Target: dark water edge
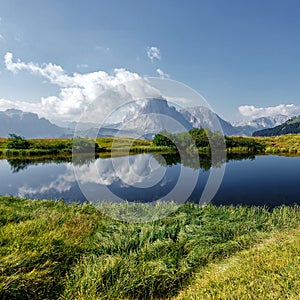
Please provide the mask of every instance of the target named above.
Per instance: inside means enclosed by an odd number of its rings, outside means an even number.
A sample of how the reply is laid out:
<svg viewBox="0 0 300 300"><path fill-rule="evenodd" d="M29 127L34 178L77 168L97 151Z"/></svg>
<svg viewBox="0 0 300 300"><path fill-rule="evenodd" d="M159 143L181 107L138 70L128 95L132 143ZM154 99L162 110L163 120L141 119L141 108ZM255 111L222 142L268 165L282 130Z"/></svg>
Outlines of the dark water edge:
<svg viewBox="0 0 300 300"><path fill-rule="evenodd" d="M237 161L227 164L224 178L220 188L211 203L217 205L243 205L264 206L272 208L282 205L286 205L291 206L296 204L300 204L300 157L290 156L285 156L270 155L266 156L258 156L251 160L246 160L242 163Z"/></svg>

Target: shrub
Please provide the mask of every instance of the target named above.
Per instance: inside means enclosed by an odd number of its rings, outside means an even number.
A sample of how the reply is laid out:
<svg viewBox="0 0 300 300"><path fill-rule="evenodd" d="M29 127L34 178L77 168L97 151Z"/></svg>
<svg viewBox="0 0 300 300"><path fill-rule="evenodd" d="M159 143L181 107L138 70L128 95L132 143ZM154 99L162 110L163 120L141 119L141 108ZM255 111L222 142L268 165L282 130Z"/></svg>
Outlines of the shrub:
<svg viewBox="0 0 300 300"><path fill-rule="evenodd" d="M103 152L103 148L100 148L98 144L93 140L81 138L75 138L73 141L73 151L76 153L88 153L99 152Z"/></svg>
<svg viewBox="0 0 300 300"><path fill-rule="evenodd" d="M31 145L32 144L23 137L15 134L9 134L8 142L7 143L6 148L9 149L29 149Z"/></svg>

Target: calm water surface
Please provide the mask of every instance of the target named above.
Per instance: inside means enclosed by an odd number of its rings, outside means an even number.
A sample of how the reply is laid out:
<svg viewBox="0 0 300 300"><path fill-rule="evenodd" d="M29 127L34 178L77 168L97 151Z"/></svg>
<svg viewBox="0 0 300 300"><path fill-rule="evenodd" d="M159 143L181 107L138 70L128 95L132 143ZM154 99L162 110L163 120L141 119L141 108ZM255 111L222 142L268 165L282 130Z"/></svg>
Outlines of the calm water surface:
<svg viewBox="0 0 300 300"><path fill-rule="evenodd" d="M127 157L99 159L88 162L82 161L74 163L70 161L36 161L15 159L5 160L0 160L0 194L45 199L62 199L68 203L74 202L80 203L89 200L95 201L100 200L118 201L115 199L124 199L131 201L151 202L160 199L172 200L182 203L182 199L188 195L190 201L198 203L210 173L215 168L222 168L226 165L225 173L221 185L211 203L218 205L222 204L263 205L273 207L283 204L291 205L296 203L300 205L300 157L268 156L260 156L248 158L233 158L213 166L208 158L202 157L199 164L191 159L184 163L180 163L180 158L175 155L141 154ZM195 187L190 183L196 178ZM181 186L177 185L179 179Z"/></svg>

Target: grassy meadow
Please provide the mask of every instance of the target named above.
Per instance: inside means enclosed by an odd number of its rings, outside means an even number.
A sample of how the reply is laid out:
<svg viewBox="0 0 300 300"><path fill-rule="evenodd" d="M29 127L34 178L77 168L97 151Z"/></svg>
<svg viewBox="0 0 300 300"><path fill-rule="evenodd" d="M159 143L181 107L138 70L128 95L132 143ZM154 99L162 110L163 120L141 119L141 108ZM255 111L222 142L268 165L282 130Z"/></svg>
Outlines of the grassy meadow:
<svg viewBox="0 0 300 300"><path fill-rule="evenodd" d="M268 295L275 296L271 299L299 298L300 207L280 207L270 211L264 208L253 207L209 206L200 207L190 204L183 205L174 213L158 221L140 224L128 223L113 220L102 214L92 205L68 205L63 202L18 199L11 197L0 197L0 299L172 299L267 299ZM136 209L130 205L119 205L119 210Z"/></svg>
<svg viewBox="0 0 300 300"><path fill-rule="evenodd" d="M231 148L227 147L227 152L244 152L246 151L245 147L239 147L239 141L254 141L264 147L264 150L260 153L264 154L268 154L299 155L300 153L300 134L286 134L286 135L267 137L239 137L241 136L229 137L229 138L237 140L237 145Z"/></svg>
<svg viewBox="0 0 300 300"><path fill-rule="evenodd" d="M117 155L132 153L163 151L171 151L168 147L157 146L153 145L152 141L132 138L114 138L83 139L60 138L46 139L28 139L29 146L25 149L8 148L8 138L0 138L0 154L2 157L21 156L39 156L43 155L64 156L68 156L72 155L73 145L81 141L86 141L90 143L94 143L97 147L96 151L98 155L110 156L112 151ZM88 151L95 151L95 149L89 148Z"/></svg>
<svg viewBox="0 0 300 300"><path fill-rule="evenodd" d="M190 285L179 293L175 299L274 299L300 299L300 282L299 278L300 266L300 227L293 229L285 230L272 235L267 239L249 249L241 251L226 260L214 262L205 267L195 275Z"/></svg>
<svg viewBox="0 0 300 300"><path fill-rule="evenodd" d="M266 145L265 152L267 154L287 154L294 155L292 154L300 155L300 134L289 134L285 135L270 137L255 137L256 140Z"/></svg>
<svg viewBox="0 0 300 300"><path fill-rule="evenodd" d="M111 156L112 150L115 155L122 155L147 152L173 152L175 148L166 144L158 145L153 142L155 141L130 138L121 138L105 137L107 138L87 139L55 138L56 139L33 139L25 140L28 144L24 150L21 146L17 149L12 147L8 148L9 139L4 138L0 138L0 156L4 157L19 156L37 156L46 155L67 156L72 154L73 146L79 143L86 142L97 147L88 148L88 150L96 150L98 156ZM290 134L286 135L273 137L225 137L227 150L228 153L246 153L273 154L296 155L300 155L300 134ZM183 143L188 142L179 135L179 142L183 149L189 149L189 145ZM210 149L208 145L198 148L199 153L210 153Z"/></svg>

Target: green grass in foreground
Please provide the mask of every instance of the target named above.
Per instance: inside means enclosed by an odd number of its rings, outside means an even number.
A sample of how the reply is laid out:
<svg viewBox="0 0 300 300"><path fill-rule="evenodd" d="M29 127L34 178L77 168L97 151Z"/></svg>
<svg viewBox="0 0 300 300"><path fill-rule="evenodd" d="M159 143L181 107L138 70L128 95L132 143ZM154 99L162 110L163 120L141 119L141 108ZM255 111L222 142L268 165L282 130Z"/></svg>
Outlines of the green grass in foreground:
<svg viewBox="0 0 300 300"><path fill-rule="evenodd" d="M62 202L15 199L11 197L0 197L0 299L135 299L168 298L177 295L181 290L185 290L193 277L207 271L211 264L226 263L227 259L235 254L277 234L277 232L298 227L300 223L300 208L279 207L270 212L263 208L229 207L208 206L200 208L194 205L184 205L176 213L159 221L142 224L130 224L112 220L102 214L92 205L67 205ZM293 274L286 268L282 274L291 287L295 287ZM226 282L222 284L221 278L210 286L211 290L224 290ZM273 257L285 257L289 252L277 251L275 246ZM241 269L240 280L248 281L252 277ZM267 277L273 273L266 272L265 278L277 284L282 284ZM118 209L136 209L131 206L125 205ZM233 282L231 289L239 285L239 281ZM299 256L297 248L292 253ZM291 290L291 295L296 295L295 291ZM261 284L261 289L267 288ZM247 264L245 256L245 269Z"/></svg>
<svg viewBox="0 0 300 300"><path fill-rule="evenodd" d="M299 228L290 230L275 234L273 237L254 247L249 250L245 250L222 262L211 263L210 265L202 269L195 277L193 284L179 294L176 300L183 299L300 299L300 281L299 277L300 271L300 226Z"/></svg>

